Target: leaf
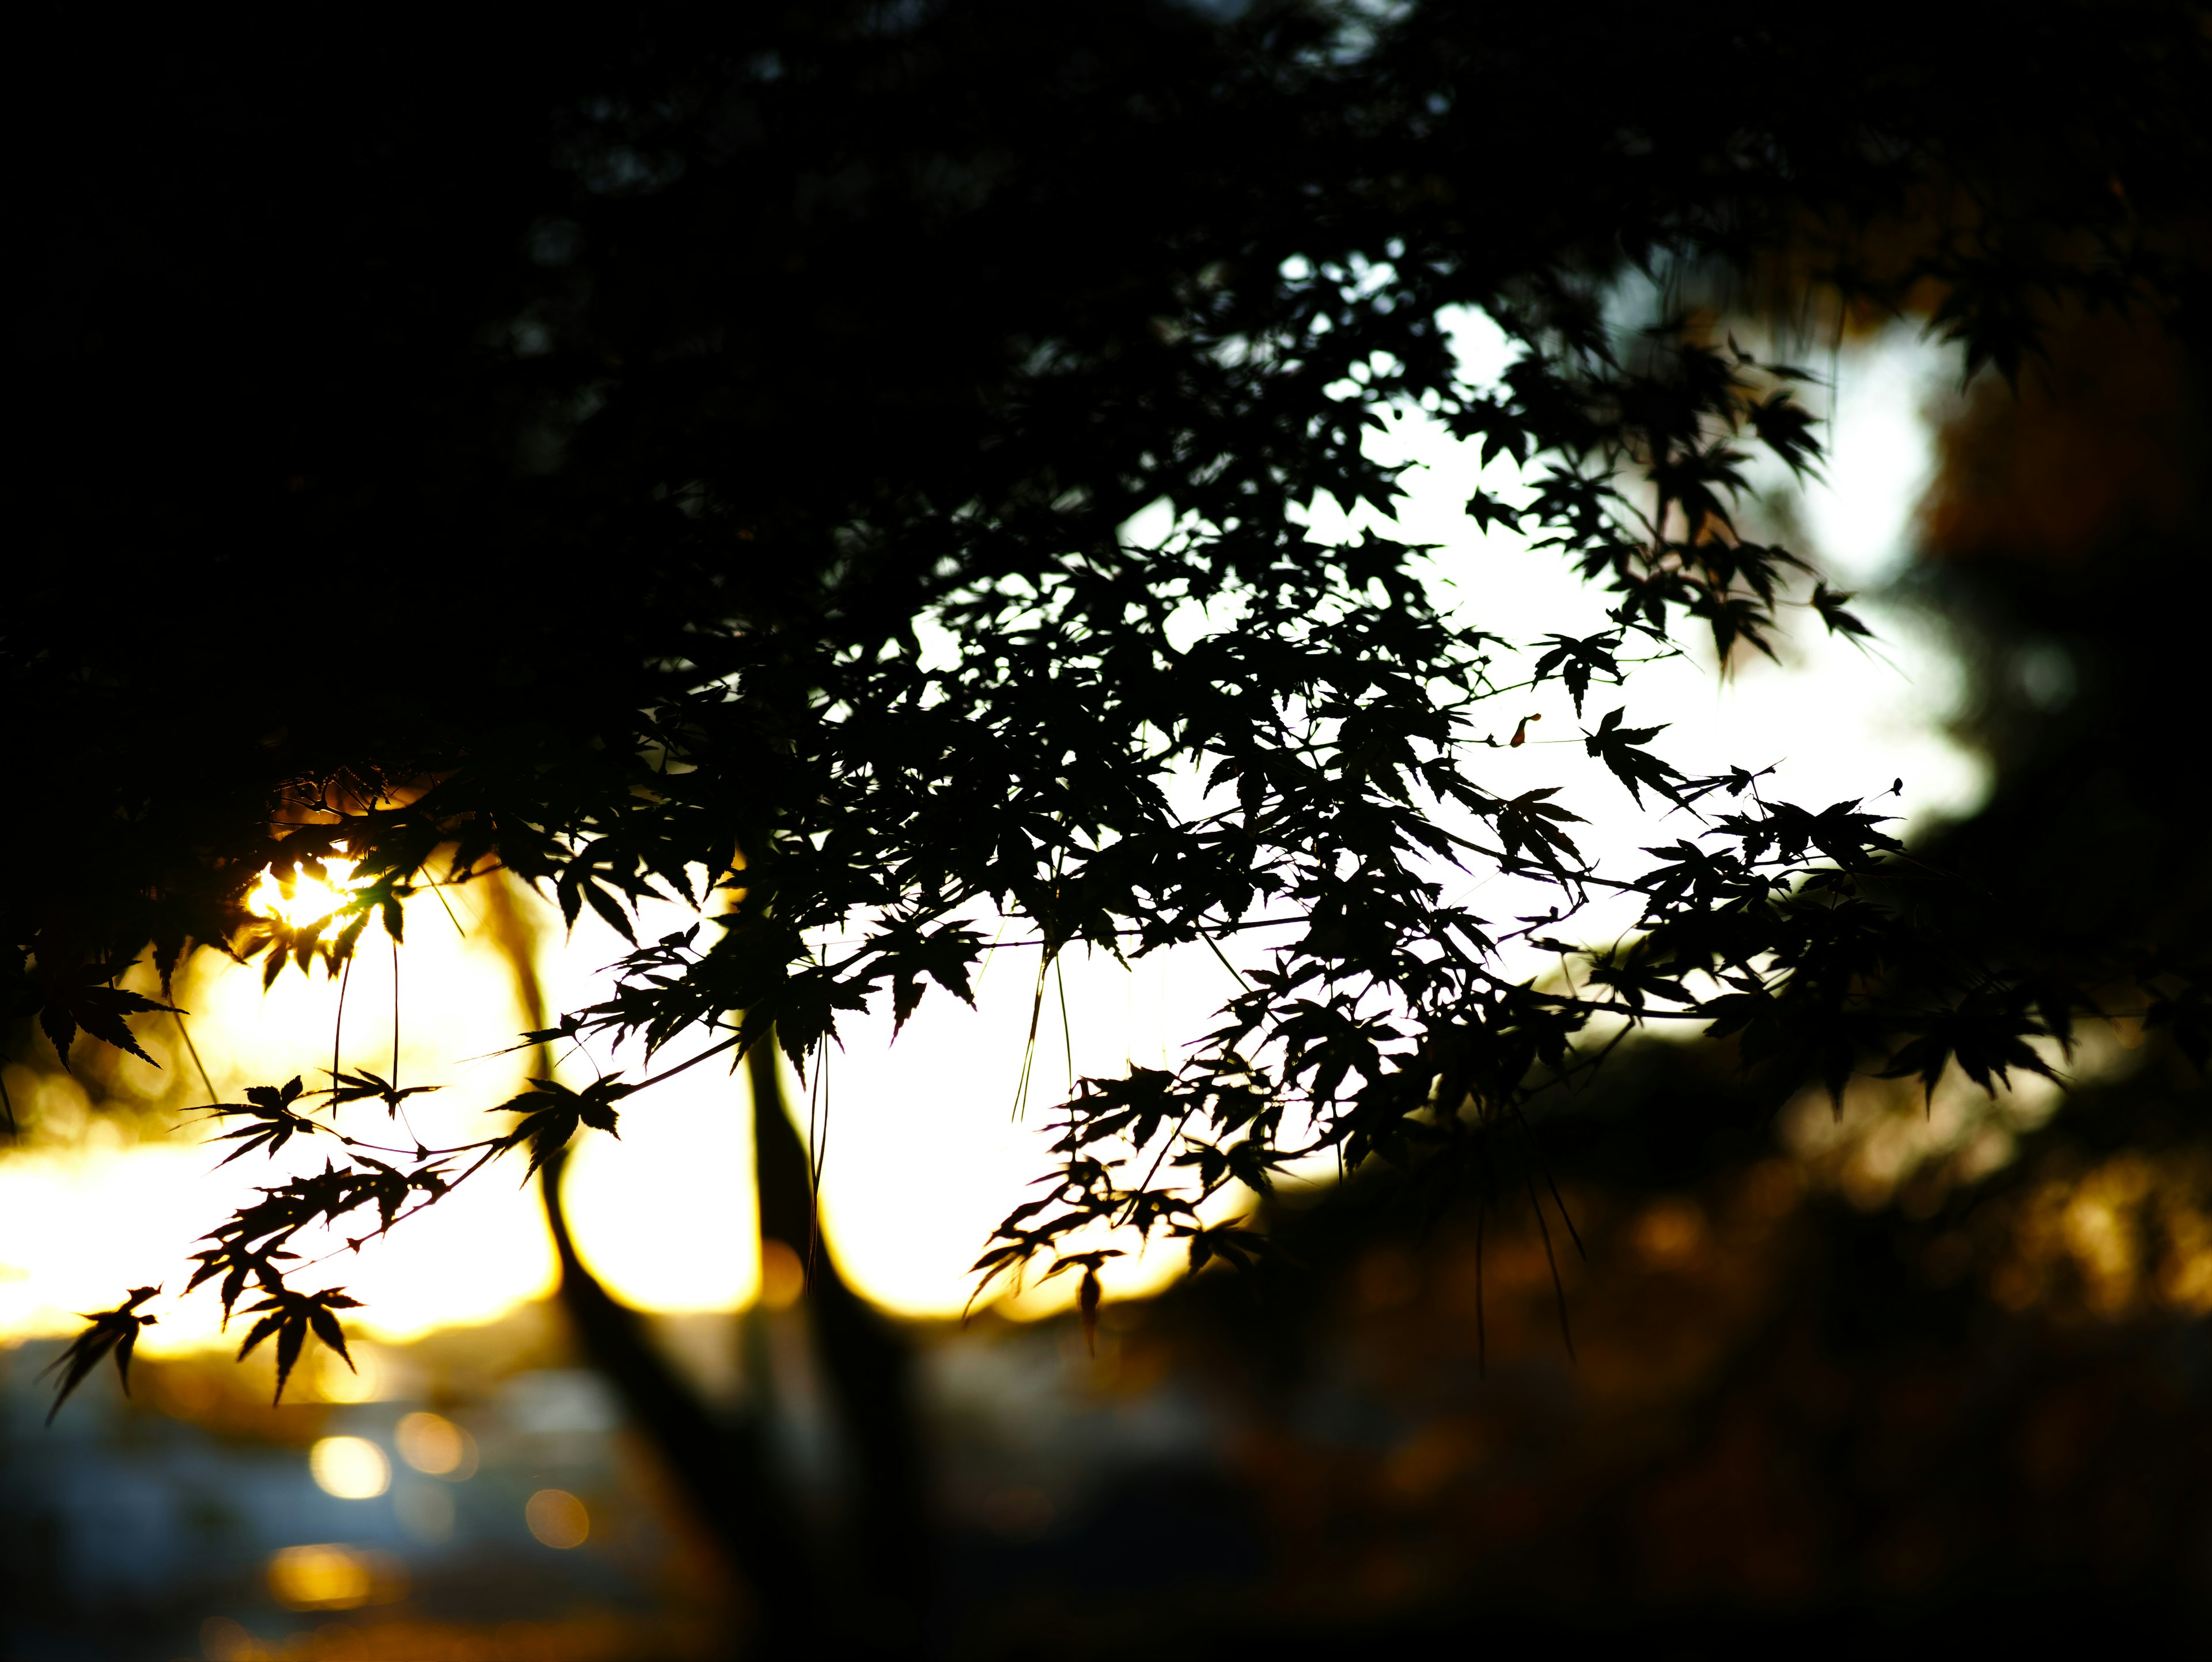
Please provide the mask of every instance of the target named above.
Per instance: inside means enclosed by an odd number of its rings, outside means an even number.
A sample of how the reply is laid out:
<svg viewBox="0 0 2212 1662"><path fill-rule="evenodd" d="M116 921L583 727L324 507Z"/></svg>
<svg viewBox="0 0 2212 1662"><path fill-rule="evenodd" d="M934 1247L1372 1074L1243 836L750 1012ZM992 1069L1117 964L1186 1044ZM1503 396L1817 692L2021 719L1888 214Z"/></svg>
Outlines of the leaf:
<svg viewBox="0 0 2212 1662"><path fill-rule="evenodd" d="M535 1174L552 1154L565 1148L580 1125L604 1130L618 1137L617 1115L611 1105L640 1087L620 1083L618 1074L598 1080L580 1093L549 1078L533 1078L529 1081L535 1094L516 1098L489 1112L520 1112L526 1116L521 1123L498 1141L501 1148L512 1148L527 1141L532 1145L532 1158L525 1178Z"/></svg>
<svg viewBox="0 0 2212 1662"><path fill-rule="evenodd" d="M105 1356L113 1354L124 1393L129 1395L128 1371L137 1336L143 1327L155 1324L156 1317L137 1314L137 1306L158 1294L159 1288L131 1288L125 1301L116 1308L84 1316L91 1324L41 1372L40 1377L58 1371L63 1374L46 1423L51 1425L64 1402Z"/></svg>
<svg viewBox="0 0 2212 1662"><path fill-rule="evenodd" d="M297 1134L323 1132L328 1129L295 1111L292 1105L302 1094L302 1080L295 1075L284 1087L248 1087L246 1104L205 1104L199 1109L222 1117L248 1114L261 1123L224 1134L218 1141L236 1141L240 1145L219 1164L226 1165L253 1151L273 1156Z"/></svg>
<svg viewBox="0 0 2212 1662"><path fill-rule="evenodd" d="M372 1070L364 1069L357 1074L340 1072L332 1075L334 1085L318 1095L327 1095L333 1108L355 1101L374 1099L384 1102L390 1115L395 1117L403 1101L409 1097L441 1089L437 1085L398 1088Z"/></svg>
<svg viewBox="0 0 2212 1662"><path fill-rule="evenodd" d="M902 1032L906 1022L918 1007L923 995L923 984L916 977L902 974L896 978L894 987L894 1042Z"/></svg>
<svg viewBox="0 0 2212 1662"><path fill-rule="evenodd" d="M1513 799L1482 804L1480 809L1494 819L1509 869L1516 868L1522 849L1527 848L1543 867L1563 880L1569 874L1557 855L1561 849L1580 865L1583 856L1570 836L1559 827L1563 823L1586 823L1580 816L1547 801L1559 791L1557 787L1546 787L1526 792Z"/></svg>
<svg viewBox="0 0 2212 1662"><path fill-rule="evenodd" d="M246 1093L250 1102L263 1111L283 1111L301 1097L303 1090L303 1080L296 1075L283 1087L248 1087Z"/></svg>
<svg viewBox="0 0 2212 1662"><path fill-rule="evenodd" d="M1538 661L1531 679L1537 685L1556 673L1569 689L1578 718L1583 713L1584 699L1595 674L1604 674L1616 686L1622 680L1616 655L1621 643L1621 635L1616 630L1579 638L1554 634L1544 637L1552 646Z"/></svg>
<svg viewBox="0 0 2212 1662"><path fill-rule="evenodd" d="M1621 726L1625 710L1619 708L1602 718L1595 733L1584 732L1586 753L1602 760L1641 804L1640 788L1646 785L1679 806L1686 806L1674 782L1685 777L1678 770L1639 746L1665 729L1665 726L1631 730Z"/></svg>
<svg viewBox="0 0 2212 1662"><path fill-rule="evenodd" d="M1517 531L1522 524L1522 512L1486 490L1477 490L1466 502L1465 512L1476 521L1479 531L1486 533L1493 526L1503 524L1509 531Z"/></svg>
<svg viewBox="0 0 2212 1662"><path fill-rule="evenodd" d="M2057 1081L2059 1077L2026 1042L2028 1038L2045 1036L2044 1025L2027 1013L2021 1000L2002 1001L1985 994L1968 998L1952 1009L1923 1016L1912 1025L1921 1035L1896 1049L1881 1078L1899 1078L1917 1074L1931 1105L1933 1088L1954 1059L1978 1088L1993 1094L1997 1084L2009 1084L2009 1071L2015 1068Z"/></svg>
<svg viewBox="0 0 2212 1662"><path fill-rule="evenodd" d="M1244 1271L1254 1269L1260 1259L1274 1250L1273 1242L1263 1233L1242 1227L1244 1219L1240 1215L1213 1226L1178 1227L1173 1233L1188 1239L1188 1267L1193 1275L1217 1258Z"/></svg>
<svg viewBox="0 0 2212 1662"><path fill-rule="evenodd" d="M1819 613L1830 635L1842 634L1848 637L1873 638L1873 631L1862 620L1844 608L1853 597L1850 594L1832 592L1822 582L1817 586L1809 603Z"/></svg>
<svg viewBox="0 0 2212 1662"><path fill-rule="evenodd" d="M360 1301L335 1288L307 1294L283 1288L251 1307L247 1313L262 1315L240 1348L236 1358L241 1361L272 1335L276 1337L275 1393L271 1403L281 1402L283 1390L311 1332L353 1368L343 1331L333 1312L337 1309L360 1307Z"/></svg>
<svg viewBox="0 0 2212 1662"><path fill-rule="evenodd" d="M129 1014L152 1012L179 1014L172 1007L108 984L131 965L95 962L40 979L39 1020L66 1069L74 1038L79 1030L157 1067L131 1032L125 1019Z"/></svg>
<svg viewBox="0 0 2212 1662"><path fill-rule="evenodd" d="M1118 1249L1099 1249L1061 1256L1042 1279L1049 1280L1071 1268L1080 1267L1084 1272L1079 1287L1078 1306L1088 1351L1094 1359L1096 1355L1096 1333L1102 1290L1098 1277L1099 1266L1106 1260L1127 1255Z"/></svg>
<svg viewBox="0 0 2212 1662"><path fill-rule="evenodd" d="M198 1265L185 1289L188 1293L220 1273L224 1278L220 1290L225 1328L249 1279L256 1280L266 1291L275 1292L282 1288L282 1272L276 1266L279 1260L296 1260L300 1255L274 1245L255 1249L233 1239L192 1256Z"/></svg>
<svg viewBox="0 0 2212 1662"><path fill-rule="evenodd" d="M1760 441L1800 478L1816 473L1823 449L1814 433L1815 417L1784 389L1751 406L1746 414ZM1800 380L1797 374L1777 369L1771 372Z"/></svg>
<svg viewBox="0 0 2212 1662"><path fill-rule="evenodd" d="M1096 1336L1102 1288L1096 1268L1087 1268L1083 1274L1079 1293L1079 1313L1085 1340L1087 1354L1095 1360L1097 1354Z"/></svg>

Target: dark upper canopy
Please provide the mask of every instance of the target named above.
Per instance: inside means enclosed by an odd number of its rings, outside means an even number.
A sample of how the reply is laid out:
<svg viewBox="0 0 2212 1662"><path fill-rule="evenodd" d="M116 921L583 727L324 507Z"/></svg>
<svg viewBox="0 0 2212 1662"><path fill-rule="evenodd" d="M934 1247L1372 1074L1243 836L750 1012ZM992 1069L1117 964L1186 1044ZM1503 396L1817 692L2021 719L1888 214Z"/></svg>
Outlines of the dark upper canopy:
<svg viewBox="0 0 2212 1662"><path fill-rule="evenodd" d="M1570 381L1528 380L1511 409L1458 403L1437 311L1472 301L1571 353L1609 273L1667 259L1799 295L1820 277L1865 294L1938 293L1974 352L2010 362L2037 295L2055 286L2183 303L2170 222L2194 210L2209 99L2193 7L1936 8L1897 33L1768 5L1416 6L1384 25L1328 5L1255 7L1231 23L1171 3L1103 8L947 0L936 5L649 6L566 20L465 7L109 25L76 8L47 7L15 42L10 581L0 654L12 786L0 909L11 947L50 970L224 934L282 820L338 778L437 788L437 809L354 823L356 849L388 837L399 869L453 834L549 875L619 814L671 740L640 722L744 667L755 718L692 757L723 794L687 857L779 816L771 758L807 755L826 664L898 639L928 596L1103 547L1131 511L1164 495L1228 532L1209 558L1251 581L1315 561L1285 510L1316 491L1386 500L1389 478L1359 453L1364 405L1437 394L1462 429L1524 449L1587 441ZM653 854L605 845L614 883Z"/></svg>

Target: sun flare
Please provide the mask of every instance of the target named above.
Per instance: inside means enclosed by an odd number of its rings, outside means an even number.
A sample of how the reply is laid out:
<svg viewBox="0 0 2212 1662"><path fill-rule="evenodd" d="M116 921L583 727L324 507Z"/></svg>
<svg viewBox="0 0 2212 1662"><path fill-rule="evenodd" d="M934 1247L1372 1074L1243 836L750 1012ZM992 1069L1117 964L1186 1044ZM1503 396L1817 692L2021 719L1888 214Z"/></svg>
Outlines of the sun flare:
<svg viewBox="0 0 2212 1662"><path fill-rule="evenodd" d="M281 879L273 869L265 869L247 898L249 910L295 930L309 928L334 916L351 899L351 892L346 886L358 861L338 855L323 861L327 876L319 878L303 873Z"/></svg>

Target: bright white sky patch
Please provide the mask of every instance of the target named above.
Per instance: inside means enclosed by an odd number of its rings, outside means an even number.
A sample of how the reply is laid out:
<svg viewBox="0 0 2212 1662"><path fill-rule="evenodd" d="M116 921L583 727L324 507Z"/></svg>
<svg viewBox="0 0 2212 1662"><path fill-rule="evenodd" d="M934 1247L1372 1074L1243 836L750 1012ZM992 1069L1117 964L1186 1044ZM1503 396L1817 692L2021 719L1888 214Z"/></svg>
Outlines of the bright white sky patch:
<svg viewBox="0 0 2212 1662"><path fill-rule="evenodd" d="M1817 552L1838 587L1867 587L1894 578L1910 557L1913 513L1933 478L1934 456L1929 429L1958 397L1956 351L1930 339L1917 327L1901 322L1840 355L1829 396L1823 481L1805 489L1802 508Z"/></svg>

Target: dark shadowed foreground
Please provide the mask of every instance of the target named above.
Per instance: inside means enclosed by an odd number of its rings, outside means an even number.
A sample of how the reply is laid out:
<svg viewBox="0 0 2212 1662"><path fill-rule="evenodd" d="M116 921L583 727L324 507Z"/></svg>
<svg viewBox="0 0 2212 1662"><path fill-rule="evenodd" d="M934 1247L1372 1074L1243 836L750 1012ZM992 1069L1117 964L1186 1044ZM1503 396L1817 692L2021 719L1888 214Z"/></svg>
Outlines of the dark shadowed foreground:
<svg viewBox="0 0 2212 1662"><path fill-rule="evenodd" d="M1479 1250L1472 1211L1447 1211L1425 1233L1376 1229L1340 1205L1285 1220L1285 1240L1307 1267L1262 1291L1212 1275L1152 1305L1109 1306L1093 1358L1073 1320L915 1332L934 1523L927 1648L945 1655L1212 1653L1254 1638L1293 1655L1384 1636L1598 1630L1688 1644L1733 1629L1815 1636L2188 1628L2212 1610L2212 1353L2197 1312L2212 1302L2212 1157L2161 1162L2032 1129L2014 1179L1976 1201L1953 1194L1931 1161L1872 1208L1863 1148L1777 1152L1725 1081L1662 1053L1638 1068L1643 1100L1674 1143L1628 1178L1577 1126L1554 1126L1557 1174L1590 1257L1562 1263L1577 1354L1566 1360L1545 1246L1524 1217L1492 1215ZM366 1401L266 1404L264 1373L221 1361L151 1363L128 1406L104 1378L49 1434L32 1377L50 1344L6 1356L6 1654L18 1658L645 1659L724 1656L750 1614L676 1481L545 1306L494 1327L368 1353ZM654 1323L662 1352L711 1403L773 1397L772 1456L820 1527L848 1501L852 1469L793 1308ZM328 1438L362 1438L383 1452L382 1492L344 1499L318 1488L310 1460Z"/></svg>

